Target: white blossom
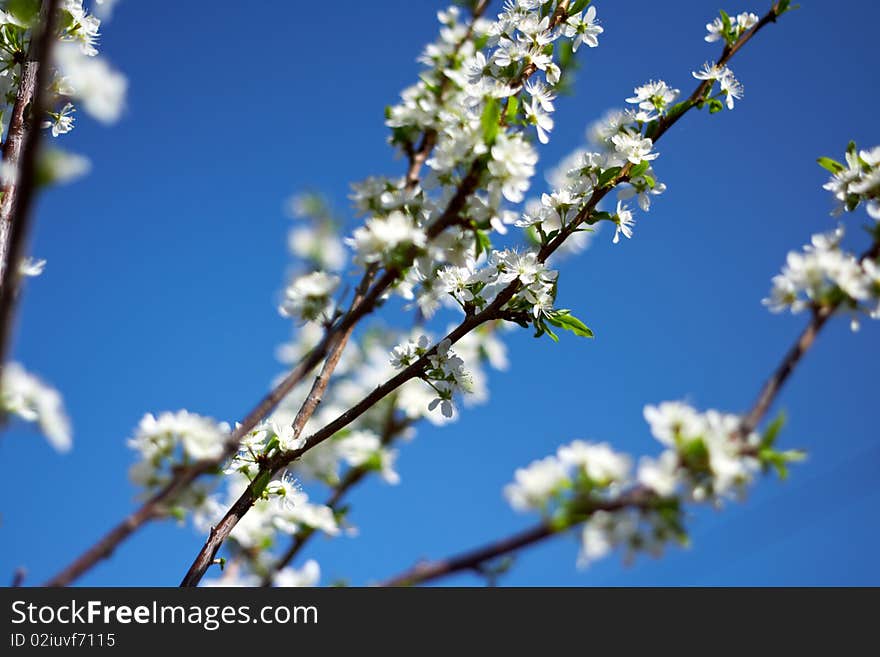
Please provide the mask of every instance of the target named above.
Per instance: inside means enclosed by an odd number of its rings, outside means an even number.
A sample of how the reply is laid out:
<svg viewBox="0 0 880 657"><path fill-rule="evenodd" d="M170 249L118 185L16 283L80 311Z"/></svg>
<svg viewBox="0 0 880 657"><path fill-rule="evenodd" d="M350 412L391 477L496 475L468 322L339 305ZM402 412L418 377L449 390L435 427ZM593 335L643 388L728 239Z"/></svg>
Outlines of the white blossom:
<svg viewBox="0 0 880 657"><path fill-rule="evenodd" d="M0 407L4 415L14 415L27 422L36 423L51 445L60 452L70 451L72 444L72 433L70 421L66 413L61 395L58 391L26 371L19 363L9 362L3 366L2 385L0 392Z"/></svg>
<svg viewBox="0 0 880 657"><path fill-rule="evenodd" d="M124 75L112 69L106 61L98 56L87 56L77 47L72 44L60 44L54 51L57 65L69 89L69 94L81 101L84 109L95 118L106 123L115 122L121 116L128 84Z"/></svg>
<svg viewBox="0 0 880 657"><path fill-rule="evenodd" d="M316 271L296 278L286 287L284 300L278 310L284 317L298 317L304 320L329 319L332 314L333 308L332 295L338 287L340 280L339 276L320 271Z"/></svg>
<svg viewBox="0 0 880 657"><path fill-rule="evenodd" d="M703 423L698 413L690 406L681 402L669 401L656 406L648 405L644 407L644 418L649 425L652 435L663 444L670 447L675 447L683 438L697 436L703 431Z"/></svg>
<svg viewBox="0 0 880 657"><path fill-rule="evenodd" d="M616 150L620 155L633 164L639 164L644 160L650 161L655 159L660 155L657 153L652 153L653 144L652 140L648 138L644 138L639 135L631 135L627 133L619 133L612 136L611 140L614 145Z"/></svg>
<svg viewBox="0 0 880 657"><path fill-rule="evenodd" d="M518 135L510 136L501 134L491 149L492 160L488 166L490 174L496 179L505 198L512 202L521 202L529 187L531 178L534 174L538 157L533 147Z"/></svg>
<svg viewBox="0 0 880 657"><path fill-rule="evenodd" d="M321 573L319 563L313 559L309 559L303 564L302 568L298 569L288 566L278 571L273 578L273 585L280 588L297 587L317 587Z"/></svg>
<svg viewBox="0 0 880 657"><path fill-rule="evenodd" d="M205 417L182 410L174 412L162 412L158 417L148 413L142 418L133 436L129 441L129 446L142 454L145 460L157 455L170 452L177 445L181 446L185 455L192 460L210 459L218 457L222 453L226 436L228 432L228 426Z"/></svg>
<svg viewBox="0 0 880 657"><path fill-rule="evenodd" d="M663 80L653 81L653 80L644 85L634 89L635 94L632 98L627 98L625 102L636 104L641 110L663 112L680 94L680 90L670 88Z"/></svg>
<svg viewBox="0 0 880 657"><path fill-rule="evenodd" d="M64 107L57 112L49 112L52 121L45 121L42 125L43 128L51 128L51 133L53 137L68 133L73 129L74 121L74 115L75 109L72 103L66 103Z"/></svg>
<svg viewBox="0 0 880 657"><path fill-rule="evenodd" d="M621 234L629 240L633 235L632 227L635 223L632 213L622 201L618 201L617 210L614 216L614 220L616 225L614 236L612 241L616 244L619 242Z"/></svg>
<svg viewBox="0 0 880 657"><path fill-rule="evenodd" d="M373 217L367 220L366 225L355 230L352 238L346 241L356 251L358 261L364 263L379 262L400 247L405 246L423 247L427 241L424 231L414 225L412 219L402 212L395 211L384 217Z"/></svg>
<svg viewBox="0 0 880 657"><path fill-rule="evenodd" d="M570 479L567 468L555 457L550 456L540 460L532 462L528 467L517 469L514 475L514 482L505 486L504 493L506 498L514 509L522 511L526 510L543 509L553 495L569 484Z"/></svg>
<svg viewBox="0 0 880 657"><path fill-rule="evenodd" d="M557 454L561 464L581 470L590 479L603 485L615 481L625 481L628 477L632 466L631 459L627 456L615 452L608 443L591 444L581 440L577 440L559 448Z"/></svg>
<svg viewBox="0 0 880 657"><path fill-rule="evenodd" d="M598 35L603 33L604 29L596 23L596 6L591 6L583 13L579 12L568 17L563 26L563 34L569 38L573 38L572 49L575 53L582 42L589 47L598 47Z"/></svg>
<svg viewBox="0 0 880 657"><path fill-rule="evenodd" d="M644 457L640 460L637 473L637 479L640 484L654 491L660 496L669 496L675 493L679 485L680 467L678 454L673 450L666 450L656 459Z"/></svg>
<svg viewBox="0 0 880 657"><path fill-rule="evenodd" d="M848 253L840 247L845 233L841 225L833 232L813 235L810 245L804 246L801 252L790 252L780 274L773 277L770 295L762 301L773 312L780 312L789 309L794 313L831 303L839 291L846 295L845 309L857 309L866 303L865 309L870 315L872 307L872 300L876 300L878 292L871 275L874 265L867 261L861 262L852 254Z"/></svg>
<svg viewBox="0 0 880 657"><path fill-rule="evenodd" d="M44 259L35 259L31 257L27 257L19 264L19 270L22 276L31 277L35 277L39 276L43 273L47 261Z"/></svg>

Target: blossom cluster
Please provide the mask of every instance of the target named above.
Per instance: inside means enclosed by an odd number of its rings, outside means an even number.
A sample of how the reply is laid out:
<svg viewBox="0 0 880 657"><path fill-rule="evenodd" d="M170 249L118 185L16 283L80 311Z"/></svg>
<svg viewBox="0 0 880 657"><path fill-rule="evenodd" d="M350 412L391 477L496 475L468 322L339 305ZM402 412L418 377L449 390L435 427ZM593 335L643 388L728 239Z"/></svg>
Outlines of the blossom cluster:
<svg viewBox="0 0 880 657"><path fill-rule="evenodd" d="M729 16L726 11L721 10L720 15L711 22L706 25L707 34L704 41L711 42L716 42L722 40L728 45L732 45L747 31L756 25L760 18L755 14L751 12L742 12L734 16Z"/></svg>
<svg viewBox="0 0 880 657"><path fill-rule="evenodd" d="M824 185L824 189L831 191L837 202L833 214L840 215L845 211L852 212L864 203L868 215L880 223L880 146L864 150L857 149L855 143L851 142L846 152L845 165L826 157L819 159L820 164L832 172L832 178Z"/></svg>
<svg viewBox="0 0 880 657"><path fill-rule="evenodd" d="M175 470L205 459L216 459L222 455L230 426L186 411L156 415L148 414L143 417L128 445L140 454L141 459L131 468L130 477L147 491L159 489L168 483ZM227 488L221 493L214 492L208 484L191 485L170 504L169 512L180 518L191 510L195 526L201 530L218 522L227 506L257 477L262 460L280 450L292 450L302 445L302 440L295 439L290 425L281 426L273 422L263 422L243 438L239 452L230 460L225 469ZM334 512L326 506L310 504L307 494L301 490L292 473L284 472L278 478L264 480L258 501L245 521L239 524L232 536L237 545L245 549L270 547L277 533L293 534L304 528L337 535L340 531Z"/></svg>
<svg viewBox="0 0 880 657"><path fill-rule="evenodd" d="M539 244L546 244L565 229L570 238L562 247L562 252L582 250L587 243L586 232L603 220L611 221L615 227L612 241L617 244L622 237L629 239L633 236L634 211L625 203L634 197L640 210L648 213L653 198L666 190L666 185L658 180L652 165L659 155L655 150L652 137L661 122L670 120L692 102L714 113L726 107L733 110L735 101L743 97L743 87L728 67L708 63L692 74L695 79L709 82L699 98L677 103L681 92L663 80L652 80L635 88L633 94L625 100L632 107L610 111L601 119L589 127L587 133L589 147L579 149L567 156L548 177L555 190L527 203L525 211L515 225L526 229ZM612 185L617 188L617 205L615 211L596 211L590 201L596 192ZM758 20L753 14L743 13L735 19L728 35L732 43ZM712 95L717 81L720 90Z"/></svg>
<svg viewBox="0 0 880 657"><path fill-rule="evenodd" d="M851 314L853 331L859 327L859 316L866 315L874 319L880 318L880 266L875 252L860 258L843 248L845 229L840 224L833 232L812 235L810 244L788 254L781 273L773 277L770 295L762 302L773 312L781 312L788 309L793 313L829 307ZM869 228L875 244L880 240L880 196L880 146L867 150L860 150L851 142L846 152L846 165L826 157L819 158L819 163L834 175L823 187L834 195L836 203L833 215L856 211L862 204L875 223Z"/></svg>
<svg viewBox="0 0 880 657"><path fill-rule="evenodd" d="M652 198L664 192L667 186L658 181L651 163L660 155L654 151L652 139L645 134L647 126L666 114L678 91L670 88L662 81L652 81L635 89L635 95L627 100L638 108L609 112L587 130L593 149L579 149L566 158L549 177L556 190L543 194L539 202L530 203L516 225L530 231L541 245L547 244L563 231L571 232L592 230L592 226L603 220L610 221L615 227L613 242L617 244L622 236L629 239L633 236L634 212L625 201L635 198L640 209L645 212L650 210ZM590 202L596 192L613 184L617 186L618 203L614 212L593 211ZM627 176L620 175L624 167L629 167ZM574 248L578 249L578 240L574 240Z"/></svg>
<svg viewBox="0 0 880 657"><path fill-rule="evenodd" d="M880 266L875 259L868 257L861 260L841 247L845 231L842 225L832 232L813 235L810 244L804 246L801 252L790 251L781 273L773 277L770 295L762 301L771 311L777 313L789 309L793 314L809 309L818 309L824 306L834 306L852 315L852 326L854 330L858 328L858 316L863 313L874 319L880 318Z"/></svg>
<svg viewBox="0 0 880 657"><path fill-rule="evenodd" d="M300 587L314 587L318 585L321 575L320 565L313 559L308 559L300 569L288 566L276 571L272 579L273 586L281 588ZM257 573L237 568L229 568L219 578L205 579L201 585L209 587L256 587L261 585L262 579Z"/></svg>
<svg viewBox="0 0 880 657"><path fill-rule="evenodd" d="M226 474L237 473L245 476L248 480L252 480L258 475L261 463L277 453L293 451L301 447L304 443L304 439L295 435L292 425L280 423L273 421L263 421L244 436L240 444L238 453L231 459L225 469Z"/></svg>
<svg viewBox="0 0 880 657"><path fill-rule="evenodd" d="M297 317L306 321L319 320L326 323L331 320L334 314L335 306L332 296L339 284L340 280L338 276L318 270L311 273L302 275L293 279L285 290L284 299L279 309L282 316L289 317Z"/></svg>
<svg viewBox="0 0 880 657"><path fill-rule="evenodd" d="M74 128L76 108L74 102L80 103L87 113L104 122L112 122L119 118L123 107L127 84L126 78L112 68L98 53L98 42L101 20L84 8L82 0L64 0L60 4L55 37L58 41L53 49L55 57L51 89L54 95L53 105L42 125L55 137L69 132ZM39 18L39 2L4 3L0 13L0 93L7 104L13 103L20 81L20 63L28 49L35 25ZM4 134L9 116L9 112L4 112Z"/></svg>
<svg viewBox="0 0 880 657"><path fill-rule="evenodd" d="M130 479L143 489L145 495L161 488L170 481L178 469L202 460L217 458L222 454L229 429L229 425L183 410L175 412L165 412L155 416L149 413L144 415L127 445L138 454L139 459L129 470ZM178 507L174 508L175 514L188 506L198 506L206 498L206 488L192 485L175 503Z"/></svg>
<svg viewBox="0 0 880 657"><path fill-rule="evenodd" d="M324 270L330 272L339 272L346 263L346 250L338 234L340 222L335 216L326 201L319 194L310 193L295 195L288 200L286 207L288 214L297 222L288 235L288 246L294 256L314 270Z"/></svg>
<svg viewBox="0 0 880 657"><path fill-rule="evenodd" d="M421 335L416 342L411 340L392 349L391 364L397 368L403 368L412 364L420 358L427 355L428 364L421 377L433 390L436 395L429 403L428 410L433 410L439 406L443 417L452 418L455 410L453 399L454 394L459 391L468 392L473 389L473 378L464 365L464 361L451 349L451 342L448 338L441 341L433 352L429 354L430 341L427 336Z"/></svg>
<svg viewBox="0 0 880 657"><path fill-rule="evenodd" d="M330 536L338 536L341 531L338 519L333 510L325 505L311 503L307 494L301 490L290 473L285 473L279 478L268 483L260 497L249 512L237 525L230 537L237 547L246 550L267 550L275 545L279 536L288 536L304 530L320 531ZM219 521L228 507L234 502L251 482L245 477L232 475L227 483L226 497L211 496L197 508L194 520L196 528L200 531L207 531Z"/></svg>
<svg viewBox="0 0 880 657"><path fill-rule="evenodd" d="M581 524L582 548L579 563L583 565L603 556L616 547L624 548L629 557L641 550L658 556L670 541L685 543L688 538L684 527L683 506L686 502L720 504L724 498L741 496L757 471L773 466L783 473L786 464L802 457L797 451L778 452L773 447L780 426L774 425L763 436L743 430L740 417L712 410L702 413L681 402L665 402L655 406L645 406L644 415L653 436L665 449L658 457L643 457L633 473L633 461L629 456L615 452L607 443L596 444L578 440L560 447L555 454L536 461L515 472L514 481L505 487L504 494L513 508L519 511L539 511L558 531Z"/></svg>
<svg viewBox="0 0 880 657"><path fill-rule="evenodd" d="M424 152L429 173L423 180L372 177L355 186L352 197L356 207L367 216L365 224L356 230L348 241L359 264L377 263L402 269L406 276L395 290L407 299L416 298L421 307L430 309L441 295L433 287L438 269L447 265L462 266L493 230L503 234L516 219L516 213L504 205L523 201L539 158L530 138L532 128L540 143L546 142L553 127L555 89L563 72L558 61L562 40L574 51L581 45L596 46L602 29L596 22L596 11L585 2L569 3L510 0L494 21L479 17L466 20L457 6L437 14L441 24L440 39L427 47L419 60L427 67L416 84L401 93L401 102L387 110L387 124L392 130L391 143L411 160L421 148ZM428 227L449 216L445 212L461 190L465 190L458 215L467 218L442 231L428 232Z"/></svg>

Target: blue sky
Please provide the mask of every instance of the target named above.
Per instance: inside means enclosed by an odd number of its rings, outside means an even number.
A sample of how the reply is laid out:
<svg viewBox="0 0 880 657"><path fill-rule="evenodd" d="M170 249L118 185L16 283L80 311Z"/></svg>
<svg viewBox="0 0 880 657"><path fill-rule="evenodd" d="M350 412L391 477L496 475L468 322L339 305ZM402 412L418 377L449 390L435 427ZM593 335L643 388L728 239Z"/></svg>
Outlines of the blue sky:
<svg viewBox="0 0 880 657"><path fill-rule="evenodd" d="M49 262L45 275L27 283L14 357L63 391L76 430L74 451L58 456L40 437L17 425L0 438L0 457L8 465L1 482L0 579L24 565L33 584L53 573L130 510L135 492L125 473L133 458L124 442L144 412L183 408L231 421L246 413L279 370L272 351L290 332L274 306L288 264L283 199L303 188L321 190L345 211L349 183L375 174L400 175L403 166L386 146L382 112L417 75L416 55L436 33L435 2L338 0L332 15L312 3L174 3L158 11L153 3L123 0L103 36L104 51L131 80L128 109L119 125L107 128L83 118L64 144L91 157L95 169L86 179L43 196L31 251ZM360 585L392 574L421 557L439 557L524 528L535 519L511 512L500 494L515 469L575 438L605 440L636 455L658 451L640 415L644 404L683 398L700 407L742 412L804 323L804 317L772 316L759 303L788 251L834 225L816 156L840 156L850 138L867 147L878 143L876 117L880 88L872 76L880 5L854 0L828 4L805 0L802 7L759 35L731 64L747 93L733 113L688 115L659 143L656 170L669 189L638 222L634 239L615 246L605 230L586 253L561 265L561 305L573 308L596 330L596 340L535 341L526 330L510 335L512 369L491 379L492 403L467 412L457 424L441 429L425 427L400 456L401 485L369 481L350 497L360 537L315 541L307 555L321 561L325 582L341 577ZM616 556L578 572L575 540L563 537L521 554L505 585L880 584L877 554L880 450L875 420L880 327L868 322L856 335L839 319L822 336L778 402L790 418L781 442L811 454L787 482L762 479L747 502L693 515L691 548L624 566ZM692 70L717 55L717 46L703 43L704 25L718 12L716 1L595 3L605 31L600 48L582 52L576 94L559 100L552 143L542 149L542 165L550 166L582 140L584 126L653 77L690 92ZM168 522L151 525L80 581L92 585L176 585L203 540L194 530ZM847 218L856 245L863 215ZM768 2L725 8L763 12ZM465 574L445 584L480 584Z"/></svg>

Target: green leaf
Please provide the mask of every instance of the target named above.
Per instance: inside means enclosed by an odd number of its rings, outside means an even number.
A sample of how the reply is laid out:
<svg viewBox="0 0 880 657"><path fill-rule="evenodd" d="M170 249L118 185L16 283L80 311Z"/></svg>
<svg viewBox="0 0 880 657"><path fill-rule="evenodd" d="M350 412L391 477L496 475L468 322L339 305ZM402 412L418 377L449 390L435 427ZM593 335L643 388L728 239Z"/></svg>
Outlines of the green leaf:
<svg viewBox="0 0 880 657"><path fill-rule="evenodd" d="M558 336L550 329L546 325L543 318L539 316L534 323L536 330L534 337L538 338L545 334L546 334L555 342L559 342Z"/></svg>
<svg viewBox="0 0 880 657"><path fill-rule="evenodd" d="M598 178L597 185L600 188L604 187L610 183L619 173L622 167L612 167L605 170L600 174Z"/></svg>
<svg viewBox="0 0 880 657"><path fill-rule="evenodd" d="M557 56L558 64L564 73L573 63L574 53L572 49L571 41L566 40L559 42L558 52Z"/></svg>
<svg viewBox="0 0 880 657"><path fill-rule="evenodd" d="M647 171L650 166L650 161L644 160L637 165L632 168L629 175L631 179L638 178Z"/></svg>
<svg viewBox="0 0 880 657"><path fill-rule="evenodd" d="M719 99L715 98L710 98L707 102L709 109L709 114L714 114L722 111L724 107L723 103Z"/></svg>
<svg viewBox="0 0 880 657"><path fill-rule="evenodd" d="M547 321L559 328L573 332L577 336L582 337L593 338L594 334L592 330L584 324L581 320L574 316L567 310L557 310L552 312L547 316Z"/></svg>
<svg viewBox="0 0 880 657"><path fill-rule="evenodd" d="M688 442L680 446L680 451L687 466L698 471L703 471L709 466L709 452L703 439L699 438Z"/></svg>
<svg viewBox="0 0 880 657"><path fill-rule="evenodd" d="M817 163L823 168L827 170L833 174L836 174L847 169L844 165L837 161L831 158L827 157L817 157Z"/></svg>
<svg viewBox="0 0 880 657"><path fill-rule="evenodd" d="M508 98L507 105L505 113L505 119L508 124L513 123L516 119L518 112L519 104L519 100L518 96L512 96Z"/></svg>
<svg viewBox="0 0 880 657"><path fill-rule="evenodd" d="M772 447L775 443L781 430L784 426L786 422L786 417L784 412L780 412L777 416L765 430L762 439L762 446L768 447Z"/></svg>
<svg viewBox="0 0 880 657"><path fill-rule="evenodd" d="M362 465L365 470L378 471L382 471L382 459L381 454L377 453L372 453L369 457Z"/></svg>
<svg viewBox="0 0 880 657"><path fill-rule="evenodd" d="M479 257L482 252L486 252L487 254L491 251L492 245L491 241L487 233L481 230L477 229L474 231L475 239L475 259Z"/></svg>
<svg viewBox="0 0 880 657"><path fill-rule="evenodd" d="M589 5L591 0L577 0L571 7L568 13L572 15L582 11Z"/></svg>
<svg viewBox="0 0 880 657"><path fill-rule="evenodd" d="M529 226L524 229L524 233L526 238L532 245L539 246L543 244L539 234L535 226Z"/></svg>
<svg viewBox="0 0 880 657"><path fill-rule="evenodd" d="M274 435L267 444L265 448L265 454L270 453L273 449L278 448L280 449L280 443L279 439L277 435Z"/></svg>
<svg viewBox="0 0 880 657"><path fill-rule="evenodd" d="M69 30L73 29L76 23L76 19L74 17L69 11L65 9L60 9L58 19L58 27L62 30Z"/></svg>
<svg viewBox="0 0 880 657"><path fill-rule="evenodd" d="M29 25L33 24L39 14L40 8L40 0L9 0L7 7L7 11L17 18L20 21Z"/></svg>
<svg viewBox="0 0 880 657"><path fill-rule="evenodd" d="M758 453L758 457L762 465L765 470L771 467L775 469L780 479L786 479L788 475L788 463L803 461L807 455L801 450L790 450L783 452L779 452L767 447L762 447Z"/></svg>
<svg viewBox="0 0 880 657"><path fill-rule="evenodd" d="M728 14L724 10L720 10L720 14L722 21L724 27L725 33L731 32L732 22Z"/></svg>
<svg viewBox="0 0 880 657"><path fill-rule="evenodd" d="M788 450L780 453L785 462L790 463L803 462L807 457L807 453L803 450L797 449L792 450Z"/></svg>
<svg viewBox="0 0 880 657"><path fill-rule="evenodd" d="M484 143L488 145L493 145L499 131L499 124L501 113L501 108L498 99L494 98L490 98L487 102L481 115L481 124Z"/></svg>

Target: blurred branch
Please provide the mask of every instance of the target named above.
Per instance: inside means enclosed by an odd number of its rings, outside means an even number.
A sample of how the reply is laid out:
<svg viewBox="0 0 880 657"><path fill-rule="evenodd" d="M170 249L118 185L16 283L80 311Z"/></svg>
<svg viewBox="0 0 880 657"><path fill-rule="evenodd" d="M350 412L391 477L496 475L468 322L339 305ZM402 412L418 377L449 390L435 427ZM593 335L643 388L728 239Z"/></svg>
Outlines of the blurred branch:
<svg viewBox="0 0 880 657"><path fill-rule="evenodd" d="M21 277L20 268L32 220L32 207L37 185L37 160L42 134L40 123L48 105L48 88L55 29L60 0L43 0L37 22L33 28L30 44L21 64L20 81L12 111L6 140L3 145L3 183L0 204L0 375L3 369L10 346L14 322L14 313Z"/></svg>
<svg viewBox="0 0 880 657"><path fill-rule="evenodd" d="M18 567L15 571L11 582L10 587L15 588L22 586L27 575L27 570L23 567Z"/></svg>

